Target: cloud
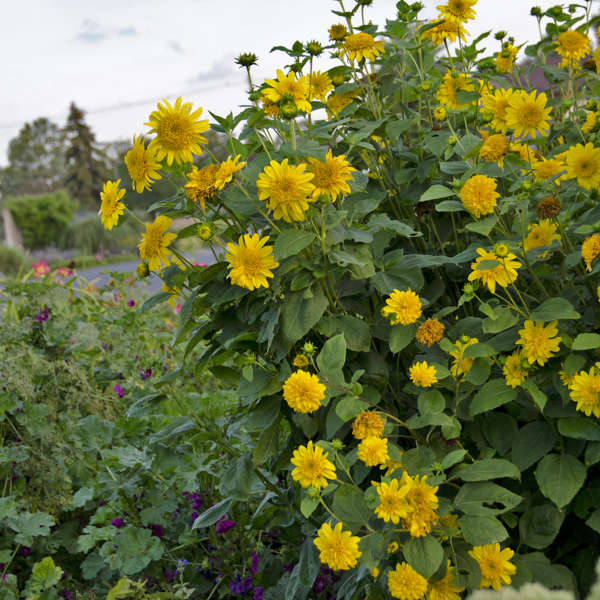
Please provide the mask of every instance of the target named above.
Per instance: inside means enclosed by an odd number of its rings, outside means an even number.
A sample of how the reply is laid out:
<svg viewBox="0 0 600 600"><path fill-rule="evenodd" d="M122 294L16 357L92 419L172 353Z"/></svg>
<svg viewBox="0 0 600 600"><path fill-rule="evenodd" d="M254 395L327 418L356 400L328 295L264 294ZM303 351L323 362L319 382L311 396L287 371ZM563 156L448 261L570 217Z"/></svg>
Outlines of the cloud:
<svg viewBox="0 0 600 600"><path fill-rule="evenodd" d="M116 29L109 29L102 27L99 22L89 19L84 19L81 26L81 31L75 36L79 40L88 43L96 43L108 38L116 36L125 36L129 37L137 35L137 30L132 26Z"/></svg>
<svg viewBox="0 0 600 600"><path fill-rule="evenodd" d="M206 71L200 72L197 76L193 78L193 82L199 82L212 81L224 79L232 75L235 70L233 66L234 65L232 56L227 55L213 62L212 66Z"/></svg>
<svg viewBox="0 0 600 600"><path fill-rule="evenodd" d="M168 46L175 52L181 54L185 53L184 52L183 47L176 41L172 41L172 40L168 42Z"/></svg>
<svg viewBox="0 0 600 600"><path fill-rule="evenodd" d="M137 35L137 31L135 27L131 26L125 28L117 30L117 34L120 36L133 36Z"/></svg>

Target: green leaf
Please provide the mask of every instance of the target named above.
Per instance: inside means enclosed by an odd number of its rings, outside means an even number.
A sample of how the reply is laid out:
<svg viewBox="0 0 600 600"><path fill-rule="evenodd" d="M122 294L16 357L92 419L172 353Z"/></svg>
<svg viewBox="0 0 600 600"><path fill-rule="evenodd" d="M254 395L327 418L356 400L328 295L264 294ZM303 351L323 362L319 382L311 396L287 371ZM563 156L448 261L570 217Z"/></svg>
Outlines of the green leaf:
<svg viewBox="0 0 600 600"><path fill-rule="evenodd" d="M160 304L166 301L168 301L171 296L171 294L167 292L161 292L146 300L139 310L140 313L143 313Z"/></svg>
<svg viewBox="0 0 600 600"><path fill-rule="evenodd" d="M427 189L420 197L419 202L432 201L437 199L450 197L455 195L454 191L442 185L434 184Z"/></svg>
<svg viewBox="0 0 600 600"><path fill-rule="evenodd" d="M348 396L343 398L336 404L335 411L341 420L345 422L356 417L361 412L367 409L369 405L359 398L354 396Z"/></svg>
<svg viewBox="0 0 600 600"><path fill-rule="evenodd" d="M468 482L479 481L485 481L493 479L507 477L519 479L520 475L519 469L512 463L505 459L487 458L468 465L462 464L455 468L451 474L452 478L460 478L464 481Z"/></svg>
<svg viewBox="0 0 600 600"><path fill-rule="evenodd" d="M312 587L320 569L320 563L318 551L312 539L309 536L304 542L300 551L299 561L295 566L290 575L286 589L285 597L291 599L295 598L299 588L308 591Z"/></svg>
<svg viewBox="0 0 600 600"><path fill-rule="evenodd" d="M366 352L370 350L371 340L371 334L369 325L367 321L351 315L340 315L335 317L327 316L318 323L317 328L323 335L329 338L339 333L343 333L348 349L353 351L362 352Z"/></svg>
<svg viewBox="0 0 600 600"><path fill-rule="evenodd" d="M346 524L352 528L363 526L369 521L373 514L372 510L368 507L365 501L363 492L359 489L351 485L343 484L336 490L333 500L332 511Z"/></svg>
<svg viewBox="0 0 600 600"><path fill-rule="evenodd" d="M586 521L586 524L600 534L600 508L597 508L592 514Z"/></svg>
<svg viewBox="0 0 600 600"><path fill-rule="evenodd" d="M549 321L565 319L580 319L581 315L575 311L571 303L567 300L563 298L550 298L544 302L531 313L531 318L535 321Z"/></svg>
<svg viewBox="0 0 600 600"><path fill-rule="evenodd" d="M442 469L445 470L449 468L462 461L467 452L462 449L457 449L449 452L442 460L440 464Z"/></svg>
<svg viewBox="0 0 600 600"><path fill-rule="evenodd" d="M269 459L277 454L280 432L280 426L278 421L275 421L274 423L262 432L254 449L252 457L254 465L260 465L264 463Z"/></svg>
<svg viewBox="0 0 600 600"><path fill-rule="evenodd" d="M435 206L435 210L440 213L451 212L459 212L465 210L462 202L455 200L447 200L436 204Z"/></svg>
<svg viewBox="0 0 600 600"><path fill-rule="evenodd" d="M531 396L534 402L540 411L541 412L544 408L548 399L547 397L538 387L533 381L528 379L521 383L521 387L527 391Z"/></svg>
<svg viewBox="0 0 600 600"><path fill-rule="evenodd" d="M254 466L249 452L230 462L227 468L223 473L219 488L220 493L224 496L243 501L247 501L252 490L258 487L258 479L254 471Z"/></svg>
<svg viewBox="0 0 600 600"><path fill-rule="evenodd" d="M18 533L15 537L15 542L27 546L32 546L34 537L42 536L43 537L50 535L50 527L55 524L54 517L44 512L29 513L24 511L17 516L8 520L9 527Z"/></svg>
<svg viewBox="0 0 600 600"><path fill-rule="evenodd" d="M493 259L489 259L487 260L483 260L475 266L476 270L482 270L482 271L495 269L497 267L501 264L498 260Z"/></svg>
<svg viewBox="0 0 600 600"><path fill-rule="evenodd" d="M556 504L558 508L562 508L568 504L583 485L586 477L586 468L581 462L571 455L550 454L543 458L538 465L535 472L535 477L542 493Z"/></svg>
<svg viewBox="0 0 600 600"><path fill-rule="evenodd" d="M46 590L60 582L63 573L62 569L56 566L53 560L49 555L33 565L32 574L32 579L38 589Z"/></svg>
<svg viewBox="0 0 600 600"><path fill-rule="evenodd" d="M106 600L119 600L133 595L135 591L131 584L130 580L127 578L121 578L114 587L109 590Z"/></svg>
<svg viewBox="0 0 600 600"><path fill-rule="evenodd" d="M346 342L343 334L340 334L326 341L316 360L319 369L325 374L336 372L342 369L346 360Z"/></svg>
<svg viewBox="0 0 600 600"><path fill-rule="evenodd" d="M420 393L418 399L418 407L421 414L442 413L446 406L446 402L444 397L440 391L436 390L427 390Z"/></svg>
<svg viewBox="0 0 600 600"><path fill-rule="evenodd" d="M558 430L560 434L570 438L587 440L590 441L600 441L600 425L590 418L584 417L568 417L564 418L559 418L557 422Z"/></svg>
<svg viewBox="0 0 600 600"><path fill-rule="evenodd" d="M520 471L524 471L535 463L549 452L554 446L556 442L556 437L550 425L543 421L536 421L526 425L520 429L514 441L511 453L511 459L513 463L517 465Z"/></svg>
<svg viewBox="0 0 600 600"><path fill-rule="evenodd" d="M192 529L196 529L200 527L208 527L214 524L228 512L233 502L233 498L225 498L199 515L195 520L192 526Z"/></svg>
<svg viewBox="0 0 600 600"><path fill-rule="evenodd" d="M319 504L319 499L310 497L306 495L301 501L300 506L300 510L303 516L308 519L317 507Z"/></svg>
<svg viewBox="0 0 600 600"><path fill-rule="evenodd" d="M477 343L467 347L464 352L464 357L469 358L475 358L491 356L495 356L497 353L495 349L488 345L483 343Z"/></svg>
<svg viewBox="0 0 600 600"><path fill-rule="evenodd" d="M492 314L488 315L489 318L484 319L482 325L483 332L487 334L495 334L506 330L515 325L519 320L518 314L505 307L495 307Z"/></svg>
<svg viewBox="0 0 600 600"><path fill-rule="evenodd" d="M251 410L245 423L245 429L252 432L261 431L270 426L278 419L281 405L281 397L275 396L259 400L258 404Z"/></svg>
<svg viewBox="0 0 600 600"><path fill-rule="evenodd" d="M485 545L503 541L508 537L508 533L505 528L499 520L492 516L470 516L466 515L459 518L458 522L466 542L474 546L479 545Z"/></svg>
<svg viewBox="0 0 600 600"><path fill-rule="evenodd" d="M572 346L572 350L587 350L600 348L600 335L593 333L580 333L575 339Z"/></svg>
<svg viewBox="0 0 600 600"><path fill-rule="evenodd" d="M411 343L414 339L419 324L415 323L407 326L398 324L391 327L389 341L390 352L398 353Z"/></svg>
<svg viewBox="0 0 600 600"><path fill-rule="evenodd" d="M287 294L281 318L281 331L285 340L290 346L309 332L322 316L328 305L327 299L320 285L315 285L312 289L313 294L311 298L304 298L304 292L294 292Z"/></svg>
<svg viewBox="0 0 600 600"><path fill-rule="evenodd" d="M164 552L164 548L159 538L153 536L151 530L134 527L127 527L120 530L120 534L113 539L106 542L101 551L104 557L112 569L117 569L125 575L133 575L139 573L153 561L160 559ZM117 546L116 552L113 552L113 543Z"/></svg>
<svg viewBox="0 0 600 600"><path fill-rule="evenodd" d="M74 494L72 500L71 505L76 508L84 506L86 502L92 500L94 496L94 489L89 487L82 487Z"/></svg>
<svg viewBox="0 0 600 600"><path fill-rule="evenodd" d="M514 508L521 502L522 497L492 482L478 482L476 483L467 483L461 486L454 500L455 507L468 515L475 516L494 516L508 511Z"/></svg>
<svg viewBox="0 0 600 600"><path fill-rule="evenodd" d="M518 393L513 389L508 387L503 379L495 379L484 384L480 390L474 396L469 409L469 414L473 416L489 410L491 410L516 399Z"/></svg>
<svg viewBox="0 0 600 600"><path fill-rule="evenodd" d="M565 512L558 509L554 506L550 504L546 504L529 508L521 517L519 524L519 529L521 542L535 549L543 549L549 546L554 540L560 529L565 516Z"/></svg>
<svg viewBox="0 0 600 600"><path fill-rule="evenodd" d="M406 560L416 571L426 578L431 577L438 569L444 559L444 553L441 544L431 534L424 537L411 538L403 545L403 553Z"/></svg>
<svg viewBox="0 0 600 600"><path fill-rule="evenodd" d="M494 215L489 216L467 224L465 225L465 229L479 234L487 237L491 232L497 223L498 221L497 217Z"/></svg>

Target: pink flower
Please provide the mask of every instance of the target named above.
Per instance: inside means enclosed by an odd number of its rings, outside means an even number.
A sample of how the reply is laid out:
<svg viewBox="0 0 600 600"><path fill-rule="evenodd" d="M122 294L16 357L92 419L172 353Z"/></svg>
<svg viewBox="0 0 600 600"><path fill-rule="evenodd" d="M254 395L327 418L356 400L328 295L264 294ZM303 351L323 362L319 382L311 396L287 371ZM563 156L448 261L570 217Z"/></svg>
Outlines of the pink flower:
<svg viewBox="0 0 600 600"><path fill-rule="evenodd" d="M174 307L174 311L176 315L180 314L182 306L181 302Z"/></svg>
<svg viewBox="0 0 600 600"><path fill-rule="evenodd" d="M130 307L134 307L135 305L135 300L131 299L129 301L128 299L127 305Z"/></svg>
<svg viewBox="0 0 600 600"><path fill-rule="evenodd" d="M42 277L50 272L50 269L48 265L43 259L32 264L34 278L38 278Z"/></svg>

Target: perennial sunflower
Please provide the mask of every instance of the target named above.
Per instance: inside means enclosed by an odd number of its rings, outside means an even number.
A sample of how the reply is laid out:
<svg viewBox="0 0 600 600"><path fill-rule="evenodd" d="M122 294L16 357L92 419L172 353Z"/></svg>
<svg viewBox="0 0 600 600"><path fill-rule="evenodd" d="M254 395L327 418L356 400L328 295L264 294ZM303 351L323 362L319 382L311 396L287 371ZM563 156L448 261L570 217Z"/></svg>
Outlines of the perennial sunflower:
<svg viewBox="0 0 600 600"><path fill-rule="evenodd" d="M496 207L497 199L501 196L496 190L497 184L495 179L486 175L478 174L469 178L462 187L460 193L460 197L465 208L475 219L479 219L481 216L492 213Z"/></svg>
<svg viewBox="0 0 600 600"><path fill-rule="evenodd" d="M410 289L403 291L395 289L386 300L386 304L381 311L382 316L389 318L392 325L400 324L403 325L408 325L416 322L422 314L422 303L418 295Z"/></svg>
<svg viewBox="0 0 600 600"><path fill-rule="evenodd" d="M164 104L158 103L157 110L152 112L146 125L151 127L149 133L155 133L156 137L150 142L149 149L156 150L156 158L159 162L166 157L167 164L189 162L193 162L193 155L202 153L201 144L207 144L207 139L201 134L210 128L208 120L199 120L202 113L202 107L192 113L192 103L182 103L182 98L178 97L173 107L166 99L162 99Z"/></svg>
<svg viewBox="0 0 600 600"><path fill-rule="evenodd" d="M315 188L311 181L314 177L313 173L305 173L306 165L290 166L286 157L280 164L273 159L259 176L257 182L259 200L266 200L268 208L272 210L275 219L282 219L289 223L293 221L303 221L310 202L314 201L313 193Z"/></svg>
<svg viewBox="0 0 600 600"><path fill-rule="evenodd" d="M426 595L426 600L461 600L461 594L464 591L465 587L460 587L455 584L455 577L454 568L448 559L444 577L434 582L429 583Z"/></svg>
<svg viewBox="0 0 600 600"><path fill-rule="evenodd" d="M554 240L561 240L560 235L556 233L557 231L557 225L549 220L545 219L536 224L530 224L528 234L523 243L523 248L526 253L534 249L543 247L550 246Z"/></svg>
<svg viewBox="0 0 600 600"><path fill-rule="evenodd" d="M567 179L567 174L563 172L566 170L566 166L564 162L555 158L546 159L542 157L542 159L538 161L534 161L532 165L533 173L536 180L541 181L546 181L558 175L562 172L562 174L554 179L554 184L559 185L561 181Z"/></svg>
<svg viewBox="0 0 600 600"><path fill-rule="evenodd" d="M232 181L234 175L246 165L246 162L238 162L241 157L238 153L235 158L229 157L217 167L218 169L215 175L215 190L222 190L226 184Z"/></svg>
<svg viewBox="0 0 600 600"><path fill-rule="evenodd" d="M464 91L474 91L475 88L474 83L470 78L468 74L462 73L453 74L450 70L445 75L436 95L438 102L448 108L455 110L460 110L469 106L471 103L459 103L457 97L457 92Z"/></svg>
<svg viewBox="0 0 600 600"><path fill-rule="evenodd" d="M343 109L352 103L356 99L359 94L359 90L352 90L341 94L334 92L328 97L326 109L330 119L334 116L337 118Z"/></svg>
<svg viewBox="0 0 600 600"><path fill-rule="evenodd" d="M290 375L283 385L283 397L291 408L298 413L312 413L319 409L325 396L326 386L322 384L317 376L301 369L299 369Z"/></svg>
<svg viewBox="0 0 600 600"><path fill-rule="evenodd" d="M205 201L213 196L216 191L216 176L220 166L214 164L210 164L200 170L194 165L191 171L186 175L188 180L184 187L187 195L190 199L196 202L200 202L201 208L204 214L206 211Z"/></svg>
<svg viewBox="0 0 600 600"><path fill-rule="evenodd" d="M316 99L326 103L326 96L334 87L328 73L322 73L319 71L313 71L309 78L309 96L311 100Z"/></svg>
<svg viewBox="0 0 600 600"><path fill-rule="evenodd" d="M552 355L559 350L559 345L562 339L556 335L558 334L557 321L552 321L546 325L542 322L526 320L523 329L519 330L520 337L515 343L522 346L523 350L523 354L530 364L537 362L542 367Z"/></svg>
<svg viewBox="0 0 600 600"><path fill-rule="evenodd" d="M471 338L467 336L462 336L455 344L456 348L448 354L455 359L453 364L450 369L451 374L455 377L466 374L470 371L475 359L473 358L464 356L465 350L470 346L479 343L478 338Z"/></svg>
<svg viewBox="0 0 600 600"><path fill-rule="evenodd" d="M501 134L495 134L486 138L479 152L479 157L488 162L495 162L499 167L503 167L503 160L509 149L509 143L505 135Z"/></svg>
<svg viewBox="0 0 600 600"><path fill-rule="evenodd" d="M427 481L427 476L422 476L416 475L413 477L409 476L407 471L404 471L402 478L402 484L407 485L409 489L405 497L410 509L406 517L403 518L403 524L409 531L411 537L423 537L430 533L432 525L439 519L436 511L439 505L439 501L437 496L438 486L431 486Z"/></svg>
<svg viewBox="0 0 600 600"><path fill-rule="evenodd" d="M329 523L324 523L318 531L317 536L314 541L315 545L320 552L319 556L321 563L325 564L334 570L347 570L355 566L362 553L358 549L360 538L352 535L350 531L343 531L341 522L338 522L333 529Z"/></svg>
<svg viewBox="0 0 600 600"><path fill-rule="evenodd" d="M489 587L498 590L503 585L510 585L511 581L511 576L515 574L518 569L509 561L514 555L514 551L509 548L500 549L500 544L496 543L480 546L476 546L469 551L469 555L476 560L479 565L481 573L480 587L483 588Z"/></svg>
<svg viewBox="0 0 600 600"><path fill-rule="evenodd" d="M376 411L363 411L356 417L353 423L352 430L353 436L357 439L361 440L371 436L376 437L382 437L385 424L384 420Z"/></svg>
<svg viewBox="0 0 600 600"><path fill-rule="evenodd" d="M495 60L496 68L499 73L509 73L512 69L516 56L518 52L518 48L516 48L511 44L507 42L503 47L501 51L496 54Z"/></svg>
<svg viewBox="0 0 600 600"><path fill-rule="evenodd" d="M576 178L579 185L585 189L600 188L600 148L594 146L592 142L587 142L584 147L582 143L570 148L565 155L565 159L568 178Z"/></svg>
<svg viewBox="0 0 600 600"><path fill-rule="evenodd" d="M430 27L420 35L423 38L429 38L435 46L439 46L446 41L453 44L458 38L462 41L466 41L466 36L470 35L465 29L460 22L448 19L449 20L433 20L429 22Z"/></svg>
<svg viewBox="0 0 600 600"><path fill-rule="evenodd" d="M163 215L157 216L154 222L145 224L146 230L142 235L142 240L138 245L141 260L148 262L149 271L160 271L162 264L166 265L170 264L172 252L168 248L171 243L176 239L177 234L173 233L166 233L173 220Z"/></svg>
<svg viewBox="0 0 600 600"><path fill-rule="evenodd" d="M321 194L329 195L332 201L336 201L337 197L351 192L348 182L353 179L352 172L356 171L346 159L344 155L333 157L331 149L327 153L324 162L314 158L308 158L308 164L307 171L315 175L311 182L315 187L313 196L316 200Z"/></svg>
<svg viewBox="0 0 600 600"><path fill-rule="evenodd" d="M550 115L552 108L546 106L547 102L547 96L543 92L538 95L535 90L529 93L524 90L517 90L512 93L506 112L506 120L507 126L513 130L516 137L529 136L534 138L538 135L547 136L550 130Z"/></svg>
<svg viewBox="0 0 600 600"><path fill-rule="evenodd" d="M231 269L228 276L233 284L251 290L261 287L270 287L267 278L273 278L272 270L280 265L272 256L273 247L264 245L269 241L269 236L260 238L259 234L244 234L238 238L238 244L228 242L226 259Z"/></svg>
<svg viewBox="0 0 600 600"><path fill-rule="evenodd" d="M103 186L103 190L100 194L101 204L99 211L102 224L108 231L118 224L119 216L123 214L126 206L120 201L125 194L125 189L119 189L121 178L116 181L106 181Z"/></svg>
<svg viewBox="0 0 600 600"><path fill-rule="evenodd" d="M161 179L161 175L157 171L162 167L156 158L156 148L145 147L144 142L141 136L134 136L132 148L125 154L124 159L129 174L132 180L132 189L135 189L137 193L141 193L145 190L150 190L152 181Z"/></svg>
<svg viewBox="0 0 600 600"><path fill-rule="evenodd" d="M364 59L374 61L376 57L384 52L384 42L375 40L371 34L364 32L359 32L345 37L340 54L348 58L349 61L360 61Z"/></svg>
<svg viewBox="0 0 600 600"><path fill-rule="evenodd" d="M437 318L429 318L419 326L415 336L418 342L429 347L442 339L444 333L445 327Z"/></svg>
<svg viewBox="0 0 600 600"><path fill-rule="evenodd" d="M506 111L509 105L514 92L511 88L507 89L497 89L483 97L483 106L485 111L488 111L491 117L490 126L496 131L502 133L506 133L508 128L506 117Z"/></svg>
<svg viewBox="0 0 600 600"><path fill-rule="evenodd" d="M600 419L600 370L597 366L593 366L588 372L582 371L576 374L569 383L570 396L572 401L576 402L576 408L587 416L593 415Z"/></svg>
<svg viewBox="0 0 600 600"><path fill-rule="evenodd" d="M555 45L555 50L561 57L560 67L567 67L570 65L579 66L580 61L590 52L591 43L588 37L579 31L573 30L569 30L563 32L559 35Z"/></svg>
<svg viewBox="0 0 600 600"><path fill-rule="evenodd" d="M368 436L362 440L358 446L357 453L358 458L365 463L366 466L375 466L384 463L388 458L388 442L387 438L383 438L372 436Z"/></svg>
<svg viewBox="0 0 600 600"><path fill-rule="evenodd" d="M375 509L375 514L386 522L399 523L401 518L406 518L412 509L407 502L405 498L411 487L407 484L401 485L397 479L393 479L389 484L384 482L375 484L380 504Z"/></svg>
<svg viewBox="0 0 600 600"><path fill-rule="evenodd" d="M516 255L509 253L501 257L494 252L478 248L477 252L479 256L474 263L471 263L471 272L468 278L469 281L480 281L493 293L495 294L496 284L506 287L515 281L518 275L516 270L521 267L521 263L516 260Z"/></svg>
<svg viewBox="0 0 600 600"><path fill-rule="evenodd" d="M347 29L345 25L341 24L333 24L328 30L330 40L335 41L341 41L346 37L347 33Z"/></svg>
<svg viewBox="0 0 600 600"><path fill-rule="evenodd" d="M294 481L298 481L302 487L307 488L311 486L319 490L328 485L327 479L336 480L336 472L334 464L327 459L328 453L323 450L319 445L313 445L313 441L309 441L306 446L300 446L293 452L293 456L290 461L295 467L292 472L292 477Z"/></svg>
<svg viewBox="0 0 600 600"><path fill-rule="evenodd" d="M273 103L278 103L285 97L291 99L300 110L309 113L311 112L311 105L308 99L308 76L302 76L297 79L295 73L291 72L286 75L281 69L277 69L277 79L268 79L264 82L269 86L262 90L262 95L268 100Z"/></svg>
<svg viewBox="0 0 600 600"><path fill-rule="evenodd" d="M395 570L390 571L388 575L388 586L391 596L400 600L418 600L424 596L428 587L428 583L426 579L405 562L397 564Z"/></svg>
<svg viewBox="0 0 600 600"><path fill-rule="evenodd" d="M436 369L434 365L429 365L426 361L422 361L416 363L409 368L409 375L410 379L413 384L420 387L430 387L438 382Z"/></svg>
<svg viewBox="0 0 600 600"><path fill-rule="evenodd" d="M477 0L448 0L447 4L437 6L441 16L447 19L462 23L475 18L476 13L473 7L477 2Z"/></svg>
<svg viewBox="0 0 600 600"><path fill-rule="evenodd" d="M518 351L512 354L507 358L503 368L503 372L505 379L507 385L513 388L517 387L526 380L527 372L523 367L523 360L520 352Z"/></svg>
<svg viewBox="0 0 600 600"><path fill-rule="evenodd" d="M590 237L586 238L582 244L581 252L582 258L585 262L587 271L591 271L592 269L591 265L594 260L600 253L600 234L594 232Z"/></svg>

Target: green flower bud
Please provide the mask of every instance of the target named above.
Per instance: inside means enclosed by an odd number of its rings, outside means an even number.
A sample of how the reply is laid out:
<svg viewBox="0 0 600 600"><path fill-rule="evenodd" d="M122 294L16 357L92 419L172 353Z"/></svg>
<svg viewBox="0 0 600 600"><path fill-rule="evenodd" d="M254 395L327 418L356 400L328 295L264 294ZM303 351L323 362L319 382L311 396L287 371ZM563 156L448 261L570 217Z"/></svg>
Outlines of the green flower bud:
<svg viewBox="0 0 600 600"><path fill-rule="evenodd" d="M253 53L242 53L237 57L235 59L235 63L242 67L249 67L257 64L258 60L257 56Z"/></svg>
<svg viewBox="0 0 600 600"><path fill-rule="evenodd" d="M498 31L494 36L496 40L501 41L507 34L507 32L503 31Z"/></svg>
<svg viewBox="0 0 600 600"><path fill-rule="evenodd" d="M541 18L542 16L542 12L541 7L537 6L535 6L531 8L530 13L531 16L536 16L534 17Z"/></svg>
<svg viewBox="0 0 600 600"><path fill-rule="evenodd" d="M299 114L298 108L294 102L286 102L280 106L280 113L283 118L290 120L295 118Z"/></svg>
<svg viewBox="0 0 600 600"><path fill-rule="evenodd" d="M308 355L313 355L316 351L316 347L310 342L306 342L303 346L303 352Z"/></svg>
<svg viewBox="0 0 600 600"><path fill-rule="evenodd" d="M149 268L147 263L143 262L139 264L138 264L136 268L136 273L140 279L142 279L148 277L150 273Z"/></svg>
<svg viewBox="0 0 600 600"><path fill-rule="evenodd" d="M318 489L313 486L311 486L307 489L307 493L308 497L316 499L320 496L320 493Z"/></svg>
<svg viewBox="0 0 600 600"><path fill-rule="evenodd" d="M336 438L337 439L332 440L331 445L333 449L337 451L341 451L343 449L344 445L342 441L340 439Z"/></svg>
<svg viewBox="0 0 600 600"><path fill-rule="evenodd" d="M308 53L312 56L318 56L323 52L323 48L321 44L317 41L312 41L307 43L306 45L306 49Z"/></svg>
<svg viewBox="0 0 600 600"><path fill-rule="evenodd" d="M457 143L457 139L456 136L450 136L448 140L448 144L450 145L454 145Z"/></svg>
<svg viewBox="0 0 600 600"><path fill-rule="evenodd" d="M208 223L201 223L197 228L198 235L203 241L208 241L212 238L214 233L213 229L212 224Z"/></svg>
<svg viewBox="0 0 600 600"><path fill-rule="evenodd" d="M432 85L430 81L423 81L421 84L421 88L423 91L427 91L430 90Z"/></svg>

